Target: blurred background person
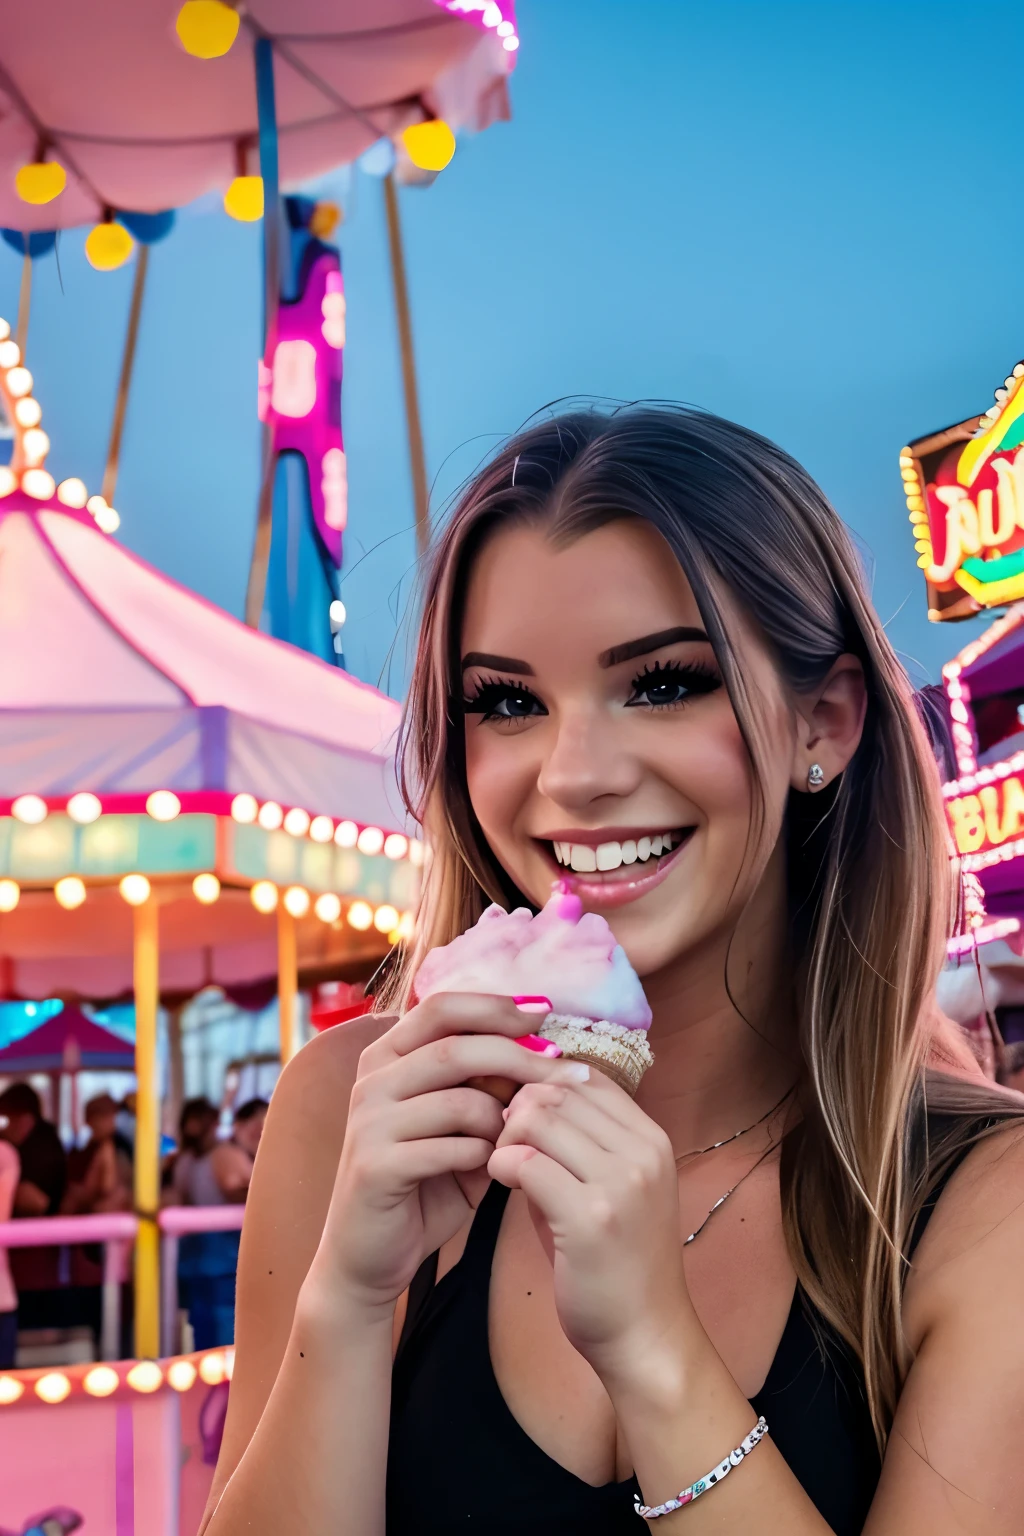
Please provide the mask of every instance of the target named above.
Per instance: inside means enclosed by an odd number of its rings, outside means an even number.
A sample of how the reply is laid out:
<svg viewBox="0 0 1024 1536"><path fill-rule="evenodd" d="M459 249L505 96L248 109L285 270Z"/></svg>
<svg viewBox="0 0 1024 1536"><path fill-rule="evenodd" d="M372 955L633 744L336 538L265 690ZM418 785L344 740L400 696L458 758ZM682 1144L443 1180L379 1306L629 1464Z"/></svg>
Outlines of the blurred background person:
<svg viewBox="0 0 1024 1536"><path fill-rule="evenodd" d="M0 1246L0 1368L12 1368L15 1364L17 1333L17 1296L12 1277L6 1248ZM0 1139L0 1221L8 1221L12 1216L15 1193L20 1179L20 1159L14 1146L7 1139Z"/></svg>
<svg viewBox="0 0 1024 1536"><path fill-rule="evenodd" d="M13 1218L47 1216L59 1213L67 1182L67 1158L55 1126L43 1118L41 1100L28 1082L14 1082L0 1096L0 1113L7 1121L0 1135L17 1150L20 1163L19 1179L13 1196ZM60 1249L56 1247L14 1249L8 1254L10 1268L18 1298L18 1328L25 1329L61 1327L66 1323L67 1286L60 1273Z"/></svg>
<svg viewBox="0 0 1024 1536"><path fill-rule="evenodd" d="M180 1149L174 1160L164 1203L207 1207L245 1202L254 1160L268 1106L264 1099L250 1100L235 1113L231 1140L218 1139L220 1113L207 1098L195 1098L185 1102L180 1119ZM240 1233L233 1231L184 1235L180 1241L178 1269L179 1301L187 1312L193 1332L193 1348L204 1349L233 1342L235 1281Z"/></svg>
<svg viewBox="0 0 1024 1536"><path fill-rule="evenodd" d="M62 1205L65 1214L89 1214L132 1209L132 1145L117 1128L119 1106L109 1094L103 1093L89 1100L83 1115L91 1137L83 1148L74 1150L68 1158L68 1183Z"/></svg>

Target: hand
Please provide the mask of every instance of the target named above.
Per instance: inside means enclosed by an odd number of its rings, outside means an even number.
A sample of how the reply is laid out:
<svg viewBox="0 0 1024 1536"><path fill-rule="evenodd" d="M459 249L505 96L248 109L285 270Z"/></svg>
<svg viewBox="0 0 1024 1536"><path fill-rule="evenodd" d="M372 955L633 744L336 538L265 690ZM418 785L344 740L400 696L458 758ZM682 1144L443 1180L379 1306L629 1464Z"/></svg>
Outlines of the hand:
<svg viewBox="0 0 1024 1536"><path fill-rule="evenodd" d="M455 1235L473 1211L489 1181L486 1166L502 1128L501 1105L492 1095L468 1084L470 1079L501 1077L518 1084L569 1081L579 1070L520 1046L514 1037L528 1033L531 1020L507 998L462 993L433 995L415 1007L361 1055L336 1182L321 1244L307 1283L329 1302L340 1295L374 1313L392 1308L425 1257Z"/></svg>
<svg viewBox="0 0 1024 1536"><path fill-rule="evenodd" d="M664 1347L665 1339L693 1316L683 1272L676 1169L669 1137L616 1085L595 1068L586 1083L574 1086L550 1083L523 1086L504 1113L506 1121L487 1169L492 1177L510 1187L522 1187L553 1265L555 1300L561 1325L568 1339L608 1384L631 1372L643 1374Z"/></svg>

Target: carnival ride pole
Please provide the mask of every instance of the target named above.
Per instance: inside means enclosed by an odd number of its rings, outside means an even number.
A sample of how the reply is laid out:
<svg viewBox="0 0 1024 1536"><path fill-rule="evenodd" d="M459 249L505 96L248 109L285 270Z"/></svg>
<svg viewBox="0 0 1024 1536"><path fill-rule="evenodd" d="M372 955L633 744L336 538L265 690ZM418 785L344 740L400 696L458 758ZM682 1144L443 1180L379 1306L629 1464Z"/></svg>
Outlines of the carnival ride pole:
<svg viewBox="0 0 1024 1536"><path fill-rule="evenodd" d="M297 939L295 919L281 901L277 910L279 1035L282 1069L292 1059L297 1049L297 1028L296 1009L298 986Z"/></svg>
<svg viewBox="0 0 1024 1536"><path fill-rule="evenodd" d="M130 310L122 359L122 363L101 490L104 500L111 506L116 490L121 445L132 376L148 267L149 249L148 244L140 243L137 254Z"/></svg>
<svg viewBox="0 0 1024 1536"><path fill-rule="evenodd" d="M428 546L430 533L428 487L419 407L407 280L396 185L393 170L384 179L384 189L389 245L401 357L410 463L413 487L417 554L422 555Z"/></svg>
<svg viewBox="0 0 1024 1536"><path fill-rule="evenodd" d="M136 1069L137 1085L134 1166L134 1196L139 1225L135 1246L134 1270L135 1280L134 1349L137 1358L155 1358L159 1353L160 1237L157 1223L160 1187L159 1155L160 1145L157 1052L157 1021L159 998L158 906L153 893L134 909L134 990L136 1025Z"/></svg>

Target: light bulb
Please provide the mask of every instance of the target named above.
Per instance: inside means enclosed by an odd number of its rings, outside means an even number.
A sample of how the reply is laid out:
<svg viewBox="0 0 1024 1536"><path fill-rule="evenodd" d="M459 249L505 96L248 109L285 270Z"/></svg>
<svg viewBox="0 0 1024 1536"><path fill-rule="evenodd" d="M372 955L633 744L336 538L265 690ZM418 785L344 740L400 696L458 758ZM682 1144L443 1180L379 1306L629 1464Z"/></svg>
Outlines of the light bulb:
<svg viewBox="0 0 1024 1536"><path fill-rule="evenodd" d="M87 489L84 483L76 477L72 477L61 482L57 487L56 495L58 500L63 504L74 509L80 509L85 507L88 497Z"/></svg>
<svg viewBox="0 0 1024 1536"><path fill-rule="evenodd" d="M198 874L194 879L192 885L193 892L197 900L203 905L211 905L218 900L221 890L221 883L215 874L207 872Z"/></svg>
<svg viewBox="0 0 1024 1536"><path fill-rule="evenodd" d="M359 851L367 855L372 856L380 853L384 845L384 833L378 828L370 826L363 828L358 836L357 845Z"/></svg>
<svg viewBox="0 0 1024 1536"><path fill-rule="evenodd" d="M344 820L338 824L334 834L334 841L339 847L346 848L355 847L359 836L359 829L355 822Z"/></svg>
<svg viewBox="0 0 1024 1536"><path fill-rule="evenodd" d="M84 883L78 876L67 876L57 881L54 888L54 895L59 905L66 910L74 910L83 904L86 898L86 888Z"/></svg>
<svg viewBox="0 0 1024 1536"><path fill-rule="evenodd" d="M163 1383L163 1373L159 1365L154 1360L142 1360L130 1369L125 1378L128 1385L141 1393L151 1393L157 1390Z"/></svg>
<svg viewBox="0 0 1024 1536"><path fill-rule="evenodd" d="M389 904L383 904L374 911L373 921L374 926L379 932L387 934L396 928L399 922L399 914L396 908Z"/></svg>
<svg viewBox="0 0 1024 1536"><path fill-rule="evenodd" d="M519 48L520 44L519 38L515 36L508 36L503 39L502 47L509 52L513 52Z"/></svg>
<svg viewBox="0 0 1024 1536"><path fill-rule="evenodd" d="M258 819L259 825L267 830L275 830L281 827L283 820L283 812L281 806L273 801L267 801L259 808Z"/></svg>
<svg viewBox="0 0 1024 1536"><path fill-rule="evenodd" d="M22 440L22 446L26 459L33 465L39 464L46 456L50 448L50 440L47 433L39 427L32 427L25 431Z"/></svg>
<svg viewBox="0 0 1024 1536"><path fill-rule="evenodd" d="M27 824L34 825L41 823L46 817L48 813L45 801L36 794L23 794L15 799L11 808L12 815L17 819Z"/></svg>
<svg viewBox="0 0 1024 1536"><path fill-rule="evenodd" d="M403 940L411 938L414 931L414 916L412 912L406 912L401 915L397 929L397 935L398 939Z"/></svg>
<svg viewBox="0 0 1024 1536"><path fill-rule="evenodd" d="M39 500L46 500L52 497L56 488L53 476L46 470L39 468L29 468L23 472L21 479L22 488L27 495Z"/></svg>
<svg viewBox="0 0 1024 1536"><path fill-rule="evenodd" d="M341 914L341 900L335 893L324 893L317 899L314 909L316 916L325 923L332 923L338 920Z"/></svg>
<svg viewBox="0 0 1024 1536"><path fill-rule="evenodd" d="M294 806L286 814L283 822L284 830L294 836L304 836L310 827L310 815L304 810Z"/></svg>
<svg viewBox="0 0 1024 1536"><path fill-rule="evenodd" d="M256 820L258 811L258 804L254 796L244 792L236 795L233 799L231 805L231 815L234 820L243 824L250 824Z"/></svg>
<svg viewBox="0 0 1024 1536"><path fill-rule="evenodd" d="M346 623L347 613L344 603L339 599L335 599L330 603L329 610L329 617L331 624L340 628Z"/></svg>
<svg viewBox="0 0 1024 1536"><path fill-rule="evenodd" d="M384 838L383 851L386 857L393 860L399 860L406 856L409 846L408 840L403 834L393 833Z"/></svg>
<svg viewBox="0 0 1024 1536"><path fill-rule="evenodd" d="M285 892L283 898L283 904L287 912L294 918L301 918L308 913L310 906L310 897L308 891L300 886L291 886Z"/></svg>
<svg viewBox="0 0 1024 1536"><path fill-rule="evenodd" d="M91 265L97 270L115 270L124 264L132 254L135 242L126 228L117 222L111 221L98 224L90 232L85 241L85 253Z"/></svg>
<svg viewBox="0 0 1024 1536"><path fill-rule="evenodd" d="M192 1362L186 1359L179 1359L172 1362L167 1369L167 1382L175 1391L182 1392L189 1390L195 1382L198 1373Z"/></svg>
<svg viewBox="0 0 1024 1536"><path fill-rule="evenodd" d="M25 428L32 428L37 426L42 416L42 409L39 402L29 394L17 400L14 409L15 419L19 425Z"/></svg>
<svg viewBox="0 0 1024 1536"><path fill-rule="evenodd" d="M264 216L264 192L262 176L235 176L224 195L223 204L226 212L234 219L241 222L256 222Z"/></svg>
<svg viewBox="0 0 1024 1536"><path fill-rule="evenodd" d="M120 1380L117 1371L108 1365L102 1364L95 1366L88 1371L83 1379L84 1390L90 1395L96 1397L107 1397L117 1390Z"/></svg>
<svg viewBox="0 0 1024 1536"><path fill-rule="evenodd" d="M35 1393L44 1402L50 1404L58 1404L67 1398L71 1390L71 1383L68 1377L61 1372L49 1372L35 1381Z"/></svg>
<svg viewBox="0 0 1024 1536"><path fill-rule="evenodd" d="M20 899L20 887L16 881L8 878L0 879L0 913L9 913L17 907Z"/></svg>
<svg viewBox="0 0 1024 1536"><path fill-rule="evenodd" d="M17 488L17 477L14 473L7 465L0 466L0 497L7 496Z"/></svg>
<svg viewBox="0 0 1024 1536"><path fill-rule="evenodd" d="M40 161L27 164L19 168L15 177L15 186L19 198L26 203L37 206L49 203L63 192L67 179L64 167L57 163Z"/></svg>
<svg viewBox="0 0 1024 1536"><path fill-rule="evenodd" d="M113 534L120 526L121 518L113 507L105 506L94 514L96 523L100 530L106 534Z"/></svg>
<svg viewBox="0 0 1024 1536"><path fill-rule="evenodd" d="M131 906L141 906L149 899L151 892L150 882L143 874L133 873L124 876L119 884L119 890L123 899Z"/></svg>
<svg viewBox="0 0 1024 1536"><path fill-rule="evenodd" d="M402 131L402 139L410 160L418 169L437 172L445 168L453 157L456 147L455 137L449 125L442 120L437 120L411 125Z"/></svg>
<svg viewBox="0 0 1024 1536"><path fill-rule="evenodd" d="M332 841L334 834L334 824L331 817L324 815L320 815L313 818L309 830L309 834L312 840L319 843L326 843Z"/></svg>
<svg viewBox="0 0 1024 1536"><path fill-rule="evenodd" d="M0 344L0 369L9 370L17 366L21 358L20 348L14 340L9 339L9 334Z"/></svg>
<svg viewBox="0 0 1024 1536"><path fill-rule="evenodd" d="M176 32L186 52L196 58L207 60L222 57L230 50L238 34L240 19L238 11L218 0L186 0L179 10L175 25Z"/></svg>
<svg viewBox="0 0 1024 1536"><path fill-rule="evenodd" d="M369 929L373 922L373 912L369 904L361 900L352 902L347 912L347 920L349 925L358 931L364 931Z"/></svg>
<svg viewBox="0 0 1024 1536"><path fill-rule="evenodd" d="M176 794L167 790L158 790L151 793L146 800L146 811L155 820L159 822L167 822L176 818L181 810L181 803Z"/></svg>
<svg viewBox="0 0 1024 1536"><path fill-rule="evenodd" d="M0 1375L0 1405L6 1406L19 1400L24 1391L24 1384L16 1378L8 1375Z"/></svg>
<svg viewBox="0 0 1024 1536"><path fill-rule="evenodd" d="M96 820L102 812L102 806L98 797L90 792L79 792L71 797L67 805L67 813L71 819L80 824L88 824Z"/></svg>
<svg viewBox="0 0 1024 1536"><path fill-rule="evenodd" d="M509 21L503 20L497 24L495 29L498 36L503 37L513 35L515 30L514 25Z"/></svg>
<svg viewBox="0 0 1024 1536"><path fill-rule="evenodd" d="M262 914L267 915L276 909L278 902L278 889L272 882L264 880L255 883L250 890L250 899L255 909Z"/></svg>
<svg viewBox="0 0 1024 1536"><path fill-rule="evenodd" d="M223 1354L216 1352L212 1352L203 1357L199 1364L199 1375L204 1383L211 1386L219 1385L226 1378L226 1368Z"/></svg>
<svg viewBox="0 0 1024 1536"><path fill-rule="evenodd" d="M11 395L17 398L30 395L33 385L33 377L30 371L22 366L14 366L9 369L6 380L7 388Z"/></svg>

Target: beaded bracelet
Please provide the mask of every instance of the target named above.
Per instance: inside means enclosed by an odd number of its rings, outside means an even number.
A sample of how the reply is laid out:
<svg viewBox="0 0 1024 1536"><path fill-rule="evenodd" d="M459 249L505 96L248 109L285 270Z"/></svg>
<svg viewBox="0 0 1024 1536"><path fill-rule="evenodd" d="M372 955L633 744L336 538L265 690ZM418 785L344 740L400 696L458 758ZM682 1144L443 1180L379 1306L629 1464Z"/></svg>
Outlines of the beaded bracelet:
<svg viewBox="0 0 1024 1536"><path fill-rule="evenodd" d="M768 1425L762 1415L752 1430L736 1449L710 1472L666 1502L652 1507L643 1505L637 1495L634 1501L635 1512L644 1519L651 1520L673 1512L691 1502L719 1482L750 1453L768 1431Z"/></svg>

